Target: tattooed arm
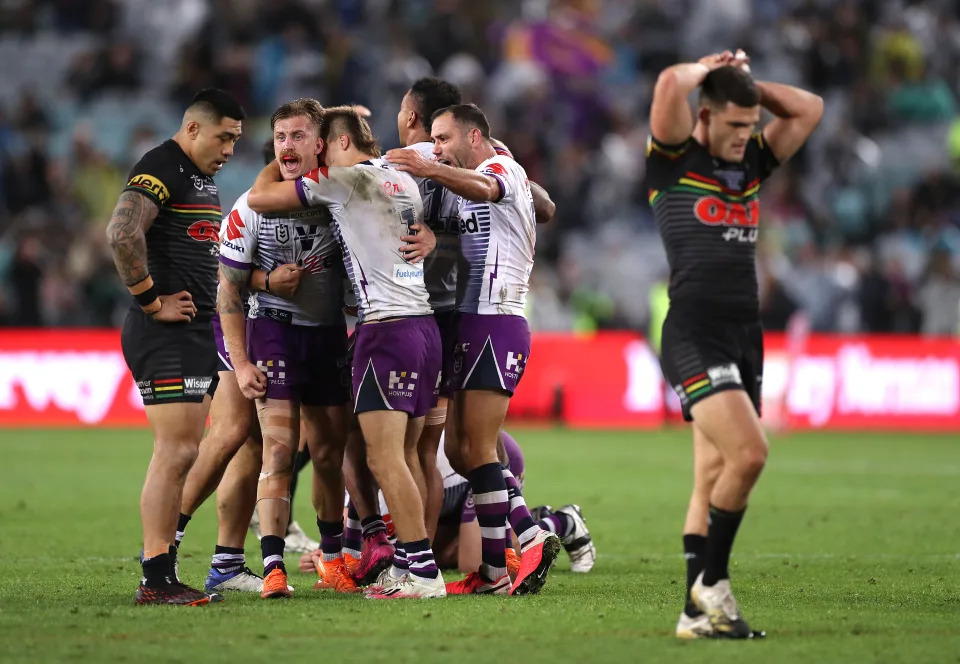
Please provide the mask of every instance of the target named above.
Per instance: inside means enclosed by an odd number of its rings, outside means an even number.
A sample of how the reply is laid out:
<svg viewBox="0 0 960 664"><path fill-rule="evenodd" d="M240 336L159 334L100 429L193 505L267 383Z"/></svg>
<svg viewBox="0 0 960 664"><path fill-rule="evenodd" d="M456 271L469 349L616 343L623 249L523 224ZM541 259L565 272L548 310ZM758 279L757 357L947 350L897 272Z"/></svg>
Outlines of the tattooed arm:
<svg viewBox="0 0 960 664"><path fill-rule="evenodd" d="M133 191L124 191L120 196L107 227L106 234L118 272L124 284L135 298L143 311L160 323L189 322L197 312L191 294L186 291L174 294L160 295L157 290L149 273L145 235L158 215L159 209L155 203L143 195Z"/></svg>
<svg viewBox="0 0 960 664"><path fill-rule="evenodd" d="M251 399L264 396L266 387L266 377L249 360L247 355L245 327L242 300L242 293L248 282L251 270L233 267L221 262L217 303L226 348L234 368L234 372L241 390L246 398Z"/></svg>

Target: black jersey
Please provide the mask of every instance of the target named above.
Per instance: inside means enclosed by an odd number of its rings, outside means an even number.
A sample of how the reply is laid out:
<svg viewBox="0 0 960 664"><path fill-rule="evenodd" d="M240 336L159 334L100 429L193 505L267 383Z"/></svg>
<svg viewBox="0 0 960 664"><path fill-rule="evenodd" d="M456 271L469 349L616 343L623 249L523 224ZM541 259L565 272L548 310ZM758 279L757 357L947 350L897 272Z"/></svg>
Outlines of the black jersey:
<svg viewBox="0 0 960 664"><path fill-rule="evenodd" d="M728 163L712 157L706 148L692 138L679 145L665 145L649 137L646 162L650 202L666 251L671 273L669 289L671 304L691 305L710 314L737 320L756 320L758 316L758 288L755 265L755 254L759 217L759 184L772 173L779 163L760 133L751 136L742 163Z"/></svg>
<svg viewBox="0 0 960 664"><path fill-rule="evenodd" d="M159 206L159 214L146 234L149 272L160 294L166 295L185 290L191 293L197 309L196 322L208 322L215 311L218 261L218 238L221 210L217 187L212 178L203 174L174 140L168 140L144 155L131 171L125 190L143 194Z"/></svg>

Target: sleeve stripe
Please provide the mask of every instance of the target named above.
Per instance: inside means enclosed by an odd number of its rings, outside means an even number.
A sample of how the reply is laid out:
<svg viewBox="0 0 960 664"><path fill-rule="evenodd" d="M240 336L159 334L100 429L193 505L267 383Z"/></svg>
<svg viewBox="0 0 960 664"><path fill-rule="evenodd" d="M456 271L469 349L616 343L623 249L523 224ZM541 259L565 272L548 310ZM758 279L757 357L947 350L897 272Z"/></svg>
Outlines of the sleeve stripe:
<svg viewBox="0 0 960 664"><path fill-rule="evenodd" d="M245 270L249 270L252 268L252 264L234 260L229 258L225 256L221 253L219 257L219 261L226 266L231 267L237 269Z"/></svg>
<svg viewBox="0 0 960 664"><path fill-rule="evenodd" d="M495 203L502 200L506 194L506 188L502 178L498 175L489 172L485 174L495 178L498 184L500 194Z"/></svg>
<svg viewBox="0 0 960 664"><path fill-rule="evenodd" d="M300 177L295 182L295 186L297 194L303 207L310 207L307 197L303 177Z"/></svg>

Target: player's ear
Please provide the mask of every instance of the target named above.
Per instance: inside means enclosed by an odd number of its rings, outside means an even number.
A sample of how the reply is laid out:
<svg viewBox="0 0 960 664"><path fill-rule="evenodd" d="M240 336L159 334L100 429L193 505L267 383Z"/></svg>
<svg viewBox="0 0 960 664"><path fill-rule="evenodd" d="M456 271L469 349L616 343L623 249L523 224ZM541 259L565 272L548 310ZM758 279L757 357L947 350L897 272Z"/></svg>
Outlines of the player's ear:
<svg viewBox="0 0 960 664"><path fill-rule="evenodd" d="M419 117L416 111L409 111L407 115L407 119L405 125L407 129L413 128L416 124Z"/></svg>
<svg viewBox="0 0 960 664"><path fill-rule="evenodd" d="M325 146L324 142L322 138L318 137L316 143L315 155L322 155L325 150Z"/></svg>
<svg viewBox="0 0 960 664"><path fill-rule="evenodd" d="M698 112L698 120L705 125L709 125L710 121L710 109L708 105L704 105L699 107Z"/></svg>
<svg viewBox="0 0 960 664"><path fill-rule="evenodd" d="M339 141L341 150L345 151L349 149L350 143L351 145L350 137L345 134L341 134L339 137Z"/></svg>
<svg viewBox="0 0 960 664"><path fill-rule="evenodd" d="M195 120L189 120L186 127L187 134L191 139L195 140L199 134L200 124Z"/></svg>

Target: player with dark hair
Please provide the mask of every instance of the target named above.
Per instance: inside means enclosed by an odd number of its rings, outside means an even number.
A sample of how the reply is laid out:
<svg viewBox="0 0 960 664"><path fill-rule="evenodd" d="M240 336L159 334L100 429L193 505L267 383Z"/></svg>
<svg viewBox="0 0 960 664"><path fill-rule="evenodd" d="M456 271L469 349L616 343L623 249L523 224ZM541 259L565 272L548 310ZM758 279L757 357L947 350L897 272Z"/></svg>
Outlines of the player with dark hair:
<svg viewBox="0 0 960 664"><path fill-rule="evenodd" d="M478 507L478 519L484 541L481 567L461 581L448 584L448 594L526 594L540 591L561 547L559 537L538 527L529 514L514 476L498 462L497 439L513 393L520 380L529 355L530 334L524 311L529 275L532 269L536 227L535 201L525 172L515 160L497 151L491 142L489 124L483 112L473 104L458 104L435 111L431 123L434 161L415 150L391 150L388 159L416 177L427 178L461 197L459 216L461 244L457 300L458 317L454 353L445 353L444 373L455 383L454 413L448 455L454 468L469 479ZM522 516L513 525L522 546L522 565L513 584L506 568L506 521L513 515Z"/></svg>
<svg viewBox="0 0 960 664"><path fill-rule="evenodd" d="M435 391L440 373L440 341L424 285L422 267L411 264L411 253L419 259L423 255L398 246L403 236L423 225L422 203L415 181L383 161L367 124L353 109L345 107L326 110L323 129L326 165L292 183L278 181L276 169L271 166L262 171L247 200L252 208L263 213L299 206L326 205L335 219L346 267L357 295L361 325L357 328L353 372L354 408L366 442L369 466L393 511L403 558L397 557L382 582L370 587L368 596L377 599L443 597L446 593L425 531L420 493L406 462L406 450L415 449L427 411L435 404Z"/></svg>
<svg viewBox="0 0 960 664"><path fill-rule="evenodd" d="M139 389L154 436L154 449L143 487L140 504L143 533L143 578L135 598L138 604L202 605L210 602L210 595L181 584L175 574L175 534L185 477L196 459L217 379L216 353L211 326L217 282L217 231L222 210L213 177L232 155L246 113L234 98L223 90L207 89L197 94L185 112L178 133L146 154L133 169L108 223L107 236L120 277L135 300L123 323L121 342L124 356Z"/></svg>
<svg viewBox="0 0 960 664"><path fill-rule="evenodd" d="M820 121L823 106L820 97L792 86L752 80L745 54L725 52L671 67L661 72L654 90L647 155L649 196L670 264L669 311L663 324L661 362L664 375L680 397L684 418L693 424L694 484L684 528L684 549L687 562L687 602L676 629L678 638L749 638L762 634L753 632L742 618L731 590L728 566L731 550L752 490L765 464L769 447L759 420L763 355L755 261L760 183L801 147ZM695 122L686 98L699 87L700 95ZM762 107L776 116L760 131L756 131Z"/></svg>

